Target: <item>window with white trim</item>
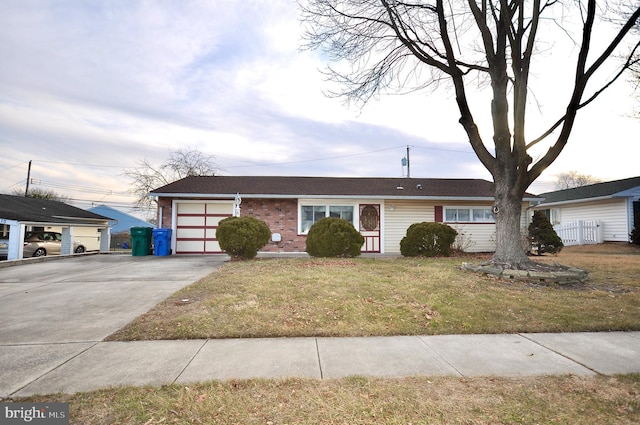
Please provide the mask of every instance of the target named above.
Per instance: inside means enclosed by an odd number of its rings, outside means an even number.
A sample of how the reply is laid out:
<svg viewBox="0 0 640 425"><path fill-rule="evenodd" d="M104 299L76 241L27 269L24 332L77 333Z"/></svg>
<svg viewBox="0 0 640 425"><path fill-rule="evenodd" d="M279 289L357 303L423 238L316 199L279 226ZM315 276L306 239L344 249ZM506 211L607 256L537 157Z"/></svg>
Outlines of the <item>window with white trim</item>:
<svg viewBox="0 0 640 425"><path fill-rule="evenodd" d="M343 219L353 224L354 214L354 206L334 205L301 205L300 210L300 231L302 234L306 234L314 223L325 217L335 217Z"/></svg>
<svg viewBox="0 0 640 425"><path fill-rule="evenodd" d="M490 207L444 207L444 222L481 223L495 223L495 217Z"/></svg>

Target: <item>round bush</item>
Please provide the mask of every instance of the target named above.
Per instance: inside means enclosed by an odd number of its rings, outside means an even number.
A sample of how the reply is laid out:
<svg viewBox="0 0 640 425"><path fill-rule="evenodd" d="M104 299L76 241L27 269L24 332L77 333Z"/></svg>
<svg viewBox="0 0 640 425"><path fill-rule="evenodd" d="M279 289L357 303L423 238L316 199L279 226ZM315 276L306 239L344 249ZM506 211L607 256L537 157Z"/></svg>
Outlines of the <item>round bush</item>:
<svg viewBox="0 0 640 425"><path fill-rule="evenodd" d="M220 221L216 232L216 237L222 250L226 251L233 259L250 259L255 257L259 249L266 245L269 241L271 233L266 223L253 217L229 217Z"/></svg>
<svg viewBox="0 0 640 425"><path fill-rule="evenodd" d="M364 238L354 227L350 222L339 218L327 217L316 222L310 229L307 236L306 245L306 250L309 255L316 257L354 257L361 255L361 248L364 242Z"/></svg>
<svg viewBox="0 0 640 425"><path fill-rule="evenodd" d="M407 230L406 235L400 242L400 250L402 255L410 257L421 256L433 257L434 256L449 256L451 253L451 248L457 235L457 231L449 226L441 223L429 222L424 222L420 223L415 223L409 226Z"/></svg>

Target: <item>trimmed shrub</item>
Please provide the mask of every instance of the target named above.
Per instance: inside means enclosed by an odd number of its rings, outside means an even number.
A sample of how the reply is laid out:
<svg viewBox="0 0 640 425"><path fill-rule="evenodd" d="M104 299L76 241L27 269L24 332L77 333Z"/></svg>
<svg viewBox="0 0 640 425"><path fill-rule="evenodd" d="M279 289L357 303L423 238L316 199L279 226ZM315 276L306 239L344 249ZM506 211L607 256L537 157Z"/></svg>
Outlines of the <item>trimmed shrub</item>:
<svg viewBox="0 0 640 425"><path fill-rule="evenodd" d="M555 231L546 214L541 211L535 211L531 222L528 229L530 240L533 246L537 251L537 255L541 255L544 253L550 253L554 254L559 253L564 246L562 240Z"/></svg>
<svg viewBox="0 0 640 425"><path fill-rule="evenodd" d="M258 250L268 243L271 235L271 231L265 222L252 217L229 217L220 221L216 232L216 237L222 250L226 251L233 259L253 259L257 254Z"/></svg>
<svg viewBox="0 0 640 425"><path fill-rule="evenodd" d="M630 235L631 243L636 245L640 246L640 230L638 226L635 226Z"/></svg>
<svg viewBox="0 0 640 425"><path fill-rule="evenodd" d="M451 255L452 246L458 233L455 229L445 224L432 222L422 222L410 225L406 232L406 236L400 241L400 250L402 255L407 257L424 256L428 257L441 256L447 256Z"/></svg>
<svg viewBox="0 0 640 425"><path fill-rule="evenodd" d="M355 228L352 223L342 219L333 217L328 217L320 220L313 224L308 233L306 243L306 252L310 255L316 257L355 257L361 255L361 248L364 242L364 238Z"/></svg>

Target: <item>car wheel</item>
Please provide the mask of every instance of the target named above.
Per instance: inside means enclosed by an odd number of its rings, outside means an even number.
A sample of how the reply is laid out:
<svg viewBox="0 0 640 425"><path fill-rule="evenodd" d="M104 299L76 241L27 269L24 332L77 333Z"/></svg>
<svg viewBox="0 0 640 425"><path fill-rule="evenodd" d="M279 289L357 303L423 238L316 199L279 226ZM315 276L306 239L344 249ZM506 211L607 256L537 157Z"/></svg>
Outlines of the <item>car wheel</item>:
<svg viewBox="0 0 640 425"><path fill-rule="evenodd" d="M33 257L41 257L46 256L46 250L43 248L39 248L33 253Z"/></svg>
<svg viewBox="0 0 640 425"><path fill-rule="evenodd" d="M77 247L76 248L74 252L77 253L84 253L85 251L85 250L84 246L81 245Z"/></svg>

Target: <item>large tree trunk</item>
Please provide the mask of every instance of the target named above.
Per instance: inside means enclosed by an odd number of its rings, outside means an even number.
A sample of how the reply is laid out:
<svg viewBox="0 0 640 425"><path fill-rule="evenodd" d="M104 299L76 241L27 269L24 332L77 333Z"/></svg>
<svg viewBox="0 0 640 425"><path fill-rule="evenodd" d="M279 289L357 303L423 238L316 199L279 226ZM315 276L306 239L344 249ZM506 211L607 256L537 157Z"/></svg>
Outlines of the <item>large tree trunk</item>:
<svg viewBox="0 0 640 425"><path fill-rule="evenodd" d="M495 179L495 197L494 212L496 219L496 251L491 261L494 265L514 269L521 269L531 265L531 261L527 255L523 246L522 233L522 194L511 185L508 179Z"/></svg>

